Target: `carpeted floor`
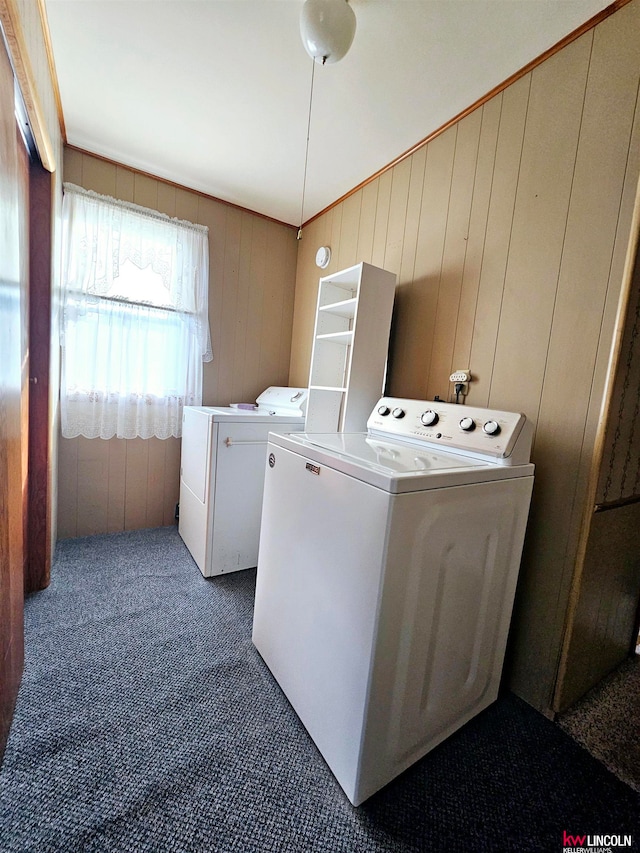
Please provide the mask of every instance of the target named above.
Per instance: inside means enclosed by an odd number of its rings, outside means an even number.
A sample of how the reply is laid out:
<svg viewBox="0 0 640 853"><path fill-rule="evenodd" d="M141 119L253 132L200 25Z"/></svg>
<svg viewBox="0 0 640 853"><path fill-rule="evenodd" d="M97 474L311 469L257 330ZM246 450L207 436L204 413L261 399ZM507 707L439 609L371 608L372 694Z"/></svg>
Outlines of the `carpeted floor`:
<svg viewBox="0 0 640 853"><path fill-rule="evenodd" d="M640 656L627 660L572 708L558 718L559 725L620 778L640 792Z"/></svg>
<svg viewBox="0 0 640 853"><path fill-rule="evenodd" d="M255 571L204 580L172 527L156 529L60 542L50 588L29 598L26 608L26 668L0 778L0 851L46 853L237 853L415 853L419 851L561 851L564 834L631 833L637 851L640 838L640 795L619 780L554 724L511 695L506 695L357 810L350 805L250 642Z"/></svg>

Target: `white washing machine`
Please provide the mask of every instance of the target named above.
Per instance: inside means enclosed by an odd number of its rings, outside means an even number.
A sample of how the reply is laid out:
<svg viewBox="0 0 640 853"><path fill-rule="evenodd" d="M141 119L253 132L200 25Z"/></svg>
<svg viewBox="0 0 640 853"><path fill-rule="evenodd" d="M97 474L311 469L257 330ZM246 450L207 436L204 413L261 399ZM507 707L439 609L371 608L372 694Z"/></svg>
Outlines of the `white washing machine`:
<svg viewBox="0 0 640 853"><path fill-rule="evenodd" d="M228 407L185 407L183 417L180 481L179 532L200 570L207 577L257 566L258 547L268 432L303 430L308 389L273 386L266 389L257 399L256 404L233 404Z"/></svg>
<svg viewBox="0 0 640 853"><path fill-rule="evenodd" d="M352 803L357 806L497 698L533 483L533 465L529 463L532 427L523 415L436 402L381 398L367 422L368 433L270 435L256 589L253 642Z"/></svg>

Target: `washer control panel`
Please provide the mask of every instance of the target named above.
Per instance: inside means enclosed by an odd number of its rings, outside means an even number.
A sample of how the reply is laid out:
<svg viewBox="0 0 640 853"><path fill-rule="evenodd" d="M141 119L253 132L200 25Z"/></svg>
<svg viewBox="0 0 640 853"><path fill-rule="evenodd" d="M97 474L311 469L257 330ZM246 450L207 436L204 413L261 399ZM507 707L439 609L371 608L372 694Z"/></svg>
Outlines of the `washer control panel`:
<svg viewBox="0 0 640 853"><path fill-rule="evenodd" d="M382 397L375 406L367 422L367 429L373 433L433 446L439 445L445 449L479 458L487 458L502 464L520 464L529 463L533 427L523 414L453 404L436 401L424 401L400 398Z"/></svg>

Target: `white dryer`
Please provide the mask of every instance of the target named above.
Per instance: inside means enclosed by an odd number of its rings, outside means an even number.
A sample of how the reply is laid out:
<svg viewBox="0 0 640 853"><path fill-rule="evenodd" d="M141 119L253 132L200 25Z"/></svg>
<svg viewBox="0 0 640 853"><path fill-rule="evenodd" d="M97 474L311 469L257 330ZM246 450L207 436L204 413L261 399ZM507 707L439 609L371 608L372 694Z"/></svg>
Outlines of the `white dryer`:
<svg viewBox="0 0 640 853"><path fill-rule="evenodd" d="M532 429L524 415L435 402L382 398L369 418L367 433L270 435L264 497L253 631L255 645L352 803L358 805L497 698L533 483L533 466L529 463Z"/></svg>
<svg viewBox="0 0 640 853"><path fill-rule="evenodd" d="M183 417L180 481L179 532L203 575L208 576L254 567L257 561L267 442L269 432L303 430L308 389L273 386L266 389L257 399L256 404L233 404L228 407L185 407Z"/></svg>

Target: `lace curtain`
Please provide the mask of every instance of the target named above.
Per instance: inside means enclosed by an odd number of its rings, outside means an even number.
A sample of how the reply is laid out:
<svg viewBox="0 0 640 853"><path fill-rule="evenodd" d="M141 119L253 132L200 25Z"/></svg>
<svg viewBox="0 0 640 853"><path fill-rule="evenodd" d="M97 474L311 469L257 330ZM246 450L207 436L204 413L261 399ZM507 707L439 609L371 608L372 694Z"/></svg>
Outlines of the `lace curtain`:
<svg viewBox="0 0 640 853"><path fill-rule="evenodd" d="M212 360L208 318L208 229L65 183L63 204L61 421L63 437L140 438L181 436L183 405L201 405L203 362Z"/></svg>

